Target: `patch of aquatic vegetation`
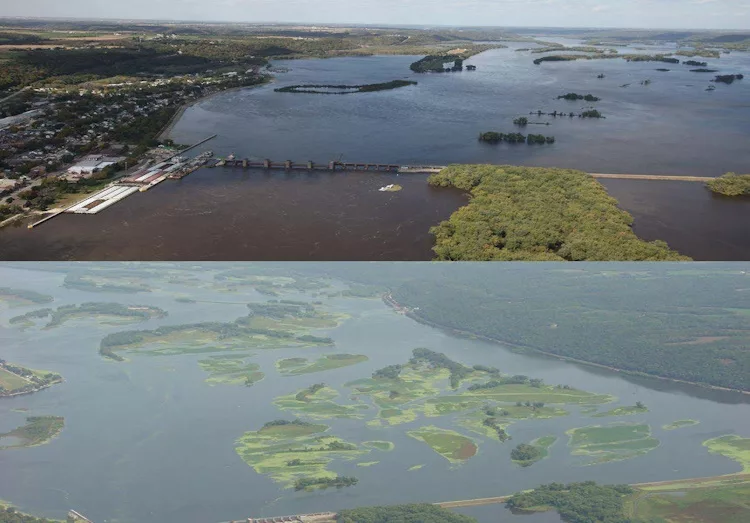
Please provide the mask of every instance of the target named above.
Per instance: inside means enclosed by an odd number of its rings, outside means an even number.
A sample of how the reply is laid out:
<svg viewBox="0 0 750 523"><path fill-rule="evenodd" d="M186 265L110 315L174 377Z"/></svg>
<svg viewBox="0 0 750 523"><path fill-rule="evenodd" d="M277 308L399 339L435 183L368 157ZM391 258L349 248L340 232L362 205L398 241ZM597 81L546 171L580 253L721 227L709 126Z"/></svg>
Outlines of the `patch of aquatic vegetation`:
<svg viewBox="0 0 750 523"><path fill-rule="evenodd" d="M163 326L153 330L125 331L110 334L101 341L99 351L103 356L119 361L125 361L119 352L129 352L156 355L170 355L215 353L236 350L288 348L312 346L333 346L333 339L308 335L298 335L292 332L248 327L236 323L206 322L203 323Z"/></svg>
<svg viewBox="0 0 750 523"><path fill-rule="evenodd" d="M568 445L572 448L573 455L590 457L586 464L595 464L634 458L645 454L659 446L659 440L651 436L651 427L645 424L614 423L606 426L591 426L571 429L565 433L570 437Z"/></svg>
<svg viewBox="0 0 750 523"><path fill-rule="evenodd" d="M37 321L48 318L47 323L44 328L49 329L60 326L69 321L93 319L103 324L112 325L140 322L155 318L162 318L167 316L167 312L160 308L146 305L125 305L117 303L103 303L92 302L79 305L67 305L59 307L55 310L48 308L36 310L10 319L9 324L25 327L35 326Z"/></svg>
<svg viewBox="0 0 750 523"><path fill-rule="evenodd" d="M308 277L299 275L289 276L288 270L284 270L284 275L276 274L259 274L257 268L247 267L240 267L217 273L214 278L216 284L214 288L222 292L235 292L245 287L251 287L257 292L264 295L276 297L291 293L314 293L330 287L330 282L322 278Z"/></svg>
<svg viewBox="0 0 750 523"><path fill-rule="evenodd" d="M68 274L65 279L63 286L67 288L90 292L129 293L152 292L151 286L143 282L139 274L134 271L134 274L124 273L120 274L111 272L93 272L79 274Z"/></svg>
<svg viewBox="0 0 750 523"><path fill-rule="evenodd" d="M38 293L33 291L4 287L0 287L0 304L5 304L11 307L17 306L36 305L52 302L54 298L52 296Z"/></svg>
<svg viewBox="0 0 750 523"><path fill-rule="evenodd" d="M37 416L26 418L26 424L11 431L0 434L0 449L38 446L47 443L59 435L64 427L64 418L55 416ZM6 445L3 440L11 442Z"/></svg>
<svg viewBox="0 0 750 523"><path fill-rule="evenodd" d="M267 475L276 482L290 488L300 486L307 488L301 481L309 481L312 488L326 487L328 483L313 481L319 479L336 480L338 475L326 467L335 459L354 460L369 452L328 433L329 426L308 423L297 420L291 422L279 420L267 423L259 430L247 432L236 441L236 453L259 474Z"/></svg>
<svg viewBox="0 0 750 523"><path fill-rule="evenodd" d="M357 466L360 467L369 467L375 465L379 463L379 461L371 461L369 462L365 462L357 463Z"/></svg>
<svg viewBox="0 0 750 523"><path fill-rule="evenodd" d="M395 444L389 441L375 440L370 441L366 441L361 444L365 447L375 449L383 451L391 451L395 448Z"/></svg>
<svg viewBox="0 0 750 523"><path fill-rule="evenodd" d="M476 455L478 448L473 440L454 431L448 430L433 426L426 426L415 430L407 431L408 435L429 445L433 450L453 463L460 463L465 461Z"/></svg>
<svg viewBox="0 0 750 523"><path fill-rule="evenodd" d="M728 435L720 437L709 439L702 444L707 447L709 452L720 454L736 461L742 465L744 473L750 473L750 438L746 438L736 435Z"/></svg>
<svg viewBox="0 0 750 523"><path fill-rule="evenodd" d="M663 425L662 428L665 430L674 430L685 427L696 425L700 423L699 421L690 419L683 420L678 420L671 423Z"/></svg>
<svg viewBox="0 0 750 523"><path fill-rule="evenodd" d="M591 416L597 418L602 417L610 417L632 415L648 412L649 411L647 407L642 405L636 405L634 406L618 407L607 411L598 413Z"/></svg>
<svg viewBox="0 0 750 523"><path fill-rule="evenodd" d="M546 436L532 440L529 444L520 444L511 451L511 458L513 462L523 467L528 467L548 456L548 450L557 440L557 436Z"/></svg>
<svg viewBox="0 0 750 523"><path fill-rule="evenodd" d="M334 328L349 317L344 314L335 314L322 310L317 304L290 300L280 300L261 303L251 303L247 305L249 312L248 316L239 319L238 323L252 328L294 331L323 328Z"/></svg>
<svg viewBox="0 0 750 523"><path fill-rule="evenodd" d="M418 465L414 465L408 468L407 471L413 471L422 469L425 465L423 464L416 464Z"/></svg>
<svg viewBox="0 0 750 523"><path fill-rule="evenodd" d="M342 405L333 401L340 395L336 390L321 383L310 386L295 393L278 397L273 402L279 409L292 412L296 415L316 420L321 420L335 418L360 418L364 417L361 411L366 410L367 406L362 404L350 405Z"/></svg>
<svg viewBox="0 0 750 523"><path fill-rule="evenodd" d="M357 364L368 360L369 358L363 355L341 354L331 354L323 356L312 362L305 358L289 358L280 360L276 362L276 366L279 372L283 375L296 375L327 371Z"/></svg>
<svg viewBox="0 0 750 523"><path fill-rule="evenodd" d="M213 385L220 384L251 386L265 377L264 373L260 371L260 365L253 363L248 363L245 359L239 358L212 357L198 362L201 368L210 374L206 379L206 383Z"/></svg>

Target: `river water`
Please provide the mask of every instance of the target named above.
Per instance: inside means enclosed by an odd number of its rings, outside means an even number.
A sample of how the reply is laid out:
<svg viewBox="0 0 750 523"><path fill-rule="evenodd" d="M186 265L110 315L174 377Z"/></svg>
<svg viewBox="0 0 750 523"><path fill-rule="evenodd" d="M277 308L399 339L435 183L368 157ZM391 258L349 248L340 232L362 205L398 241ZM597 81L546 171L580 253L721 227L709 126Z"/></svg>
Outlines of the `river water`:
<svg viewBox="0 0 750 523"><path fill-rule="evenodd" d="M334 160L407 164L485 163L574 168L590 172L717 176L729 171L747 173L750 160L750 83L747 79L706 92L712 73L690 73L691 66L615 59L533 64L533 59L544 55L514 50L527 44L512 43L510 48L487 51L468 60L479 68L473 72L418 75L410 72L411 56L348 57L323 60L282 61L274 65L288 67L271 85L219 94L188 108L171 133L177 143L194 143L214 133L219 136L204 146L221 155L301 162ZM167 181L147 193L136 194L95 216L61 216L31 232L22 227L0 231L0 259L85 259L406 260L431 258L429 228L467 201L458 191L426 189L424 175L299 173L291 174L205 168L179 182ZM636 232L646 239L662 239L681 252L701 260L750 260L750 199L730 200L713 195L699 183L604 180L605 187L634 215ZM566 92L591 93L602 99L595 105L607 119L529 118L549 125L529 125L525 131L556 136L554 145L535 146L479 143L476 136L483 131L513 132L512 118L534 111L580 111L589 104L555 99ZM390 81L396 79L416 80L418 85L389 91L347 95L278 94L273 88L295 84L358 84ZM750 53L734 53L706 61L723 74L750 73ZM640 49L619 47L620 53L667 53L674 48L649 46ZM405 186L400 193L381 193L376 190L389 182ZM558 42L574 45L580 42L558 38Z"/></svg>
<svg viewBox="0 0 750 523"><path fill-rule="evenodd" d="M72 322L51 330L10 328L8 318L39 307L0 308L0 340L3 358L29 367L60 372L66 382L36 394L0 401L0 433L22 424L26 415L63 415L67 425L59 437L37 448L0 450L0 497L39 515L62 518L71 507L95 521L139 522L180 521L191 523L217 522L253 516L294 514L367 505L455 500L502 495L552 481L644 482L737 472L740 466L726 458L708 453L701 442L730 432L750 437L750 399L746 396L642 379L632 379L555 360L514 353L497 344L454 337L395 313L379 299L312 298L308 295L285 294L284 299L323 299L325 308L352 316L338 327L318 332L334 339L337 352L369 355L369 362L310 376L280 377L273 365L280 358L330 353L331 348L258 350L252 360L266 373L266 378L252 387L206 385L206 373L195 363L202 356L136 357L121 363L105 360L97 354L100 339L110 331L203 321L228 321L246 314L245 303L268 299L249 289L232 294L149 279L153 292L142 294L94 293L62 288L64 274L0 267L0 283L54 295L54 306L92 301L155 305L168 310L169 317L128 327ZM477 437L479 455L460 466L453 466L425 445L407 436L404 430L429 423L453 429L449 419L435 418L377 430L365 427L362 420L337 420L330 423L333 433L353 442L381 439L396 443L392 453L374 451L359 461L381 461L371 468L335 462L331 470L360 478L357 487L308 493L284 490L246 465L234 451L234 441L247 430L256 430L269 420L290 416L271 405L271 399L323 380L347 396L344 382L365 376L386 365L405 362L415 347L429 347L463 363L498 366L503 372L543 378L548 383L572 384L587 391L617 395L619 401L605 408L643 401L651 410L627 421L649 422L661 445L644 457L587 467L567 449L565 430L615 419L594 420L573 407L570 416L548 420L527 420L510 426L513 444L553 433L559 437L548 458L526 469L517 468L509 459L511 443L502 444ZM498 506L465 509L485 522L556 523L554 515L519 520ZM699 420L701 424L673 431L661 430L663 424L686 418ZM174 300L179 294L221 303L179 303ZM208 282L214 274L205 268L193 275ZM406 471L419 463L423 469Z"/></svg>

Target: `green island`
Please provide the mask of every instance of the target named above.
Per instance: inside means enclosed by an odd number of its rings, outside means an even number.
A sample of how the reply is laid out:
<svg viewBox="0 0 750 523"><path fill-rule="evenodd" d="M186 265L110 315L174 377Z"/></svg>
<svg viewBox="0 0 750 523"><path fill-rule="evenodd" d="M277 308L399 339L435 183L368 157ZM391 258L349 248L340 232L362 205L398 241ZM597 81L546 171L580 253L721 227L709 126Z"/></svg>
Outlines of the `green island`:
<svg viewBox="0 0 750 523"><path fill-rule="evenodd" d="M690 72L705 73L714 73L719 71L715 69L702 68L698 68L696 69L691 69Z"/></svg>
<svg viewBox="0 0 750 523"><path fill-rule="evenodd" d="M557 440L557 436L545 436L533 440L528 444L521 443L511 451L511 458L513 462L522 467L528 467L548 456L548 450Z"/></svg>
<svg viewBox="0 0 750 523"><path fill-rule="evenodd" d="M473 440L454 431L444 429L434 426L425 426L418 429L407 431L408 435L427 444L436 452L452 463L461 463L476 455L478 448L477 444Z"/></svg>
<svg viewBox="0 0 750 523"><path fill-rule="evenodd" d="M474 45L465 46L461 49L454 49L445 53L439 54L430 54L411 64L410 69L416 73L429 73L458 72L463 70L464 65L464 61L472 56L493 48L501 48L506 46L498 44L492 44L482 45L472 44ZM453 64L447 68L446 64Z"/></svg>
<svg viewBox="0 0 750 523"><path fill-rule="evenodd" d="M598 485L592 481L568 484L554 483L540 486L531 491L519 493L512 496L506 501L506 506L514 511L523 512L544 512L554 510L558 512L563 520L569 523L637 523L624 517L626 497L634 493L634 489L628 485Z"/></svg>
<svg viewBox="0 0 750 523"><path fill-rule="evenodd" d="M68 321L86 319L94 319L103 324L112 325L127 323L135 323L155 318L162 318L167 316L167 312L157 307L142 305L125 305L117 303L104 303L91 302L78 305L67 305L59 307L55 310L47 308L34 311L10 319L8 323L27 327L35 325L35 320L50 317L44 328L49 329L62 325Z"/></svg>
<svg viewBox="0 0 750 523"><path fill-rule="evenodd" d="M655 55L635 54L599 53L591 54L565 54L545 56L534 60L533 64L538 65L547 62L605 59L613 59L620 58L630 62L661 62L673 64L679 64L681 60L665 55L659 54Z"/></svg>
<svg viewBox="0 0 750 523"><path fill-rule="evenodd" d="M323 85L315 84L293 85L275 89L274 92L287 93L331 94L346 94L375 92L396 89L414 85L418 82L401 80L395 80L390 82L358 85Z"/></svg>
<svg viewBox="0 0 750 523"><path fill-rule="evenodd" d="M603 412L598 413L593 415L594 418L633 415L647 412L650 410L640 402L638 402L633 406L619 407Z"/></svg>
<svg viewBox="0 0 750 523"><path fill-rule="evenodd" d="M323 310L318 303L299 302L290 300L274 300L264 303L251 303L247 305L249 312L248 316L238 319L237 323L253 328L296 331L314 329L336 327L348 317L346 314L332 313Z"/></svg>
<svg viewBox="0 0 750 523"><path fill-rule="evenodd" d="M402 186L398 184L389 184L380 189L381 192L398 192L404 189Z"/></svg>
<svg viewBox="0 0 750 523"><path fill-rule="evenodd" d="M70 289L74 289L91 292L125 293L125 294L145 292L150 292L153 290L146 284L133 277L90 273L85 274L68 274L65 278L63 286Z"/></svg>
<svg viewBox="0 0 750 523"><path fill-rule="evenodd" d="M306 358L287 358L276 361L276 367L280 374L285 375L298 375L319 372L341 368L357 364L368 360L368 356L362 355L345 354L331 354L325 355L312 362Z"/></svg>
<svg viewBox="0 0 750 523"><path fill-rule="evenodd" d="M11 307L24 306L28 305L41 304L52 302L54 298L51 296L27 290L17 289L6 287L0 287L0 303L4 303Z"/></svg>
<svg viewBox="0 0 750 523"><path fill-rule="evenodd" d="M338 511L336 523L403 523L410 522L415 523L419 522L426 523L476 523L476 519L465 515L459 514L432 504L409 504L388 506L362 507Z"/></svg>
<svg viewBox="0 0 750 523"><path fill-rule="evenodd" d="M284 411L289 411L297 415L316 420L321 420L335 418L364 418L362 410L367 410L367 406L362 404L350 405L343 405L332 401L340 395L336 390L321 383L310 386L297 392L275 398L273 402L278 408Z"/></svg>
<svg viewBox="0 0 750 523"><path fill-rule="evenodd" d="M260 365L253 363L248 363L245 359L232 357L212 356L207 359L201 360L198 363L201 368L210 374L205 381L211 385L223 384L251 386L265 377L264 373L260 371Z"/></svg>
<svg viewBox="0 0 750 523"><path fill-rule="evenodd" d="M5 433L0 434L0 449L33 447L45 444L57 437L64 427L64 418L55 416L36 416L26 418L26 424L22 426Z"/></svg>
<svg viewBox="0 0 750 523"><path fill-rule="evenodd" d="M394 443L389 441L375 440L370 441L366 441L361 444L365 447L375 449L383 451L392 451L395 447Z"/></svg>
<svg viewBox="0 0 750 523"><path fill-rule="evenodd" d="M706 183L706 185L712 192L728 196L746 196L750 195L750 174L739 175L730 172L725 174Z"/></svg>
<svg viewBox="0 0 750 523"><path fill-rule="evenodd" d="M742 74L730 74L728 75L718 75L711 81L717 83L732 84L736 80L742 80L745 76Z"/></svg>
<svg viewBox="0 0 750 523"><path fill-rule="evenodd" d="M555 137L551 136L546 136L539 134L530 134L527 136L520 133L502 133L491 131L489 132L480 133L479 137L479 141L494 144L504 142L513 144L522 143L527 143L528 145L539 144L551 144L555 143Z"/></svg>
<svg viewBox="0 0 750 523"><path fill-rule="evenodd" d="M682 420L677 420L669 424L662 425L662 430L674 430L685 427L696 425L700 423L699 421L690 419L686 419Z"/></svg>
<svg viewBox="0 0 750 523"><path fill-rule="evenodd" d="M237 440L235 449L239 456L258 473L267 475L284 487L309 490L337 486L349 486L343 483L355 484L327 469L327 465L335 459L354 460L367 453L356 446L337 437L326 434L329 426L296 420L292 421L277 420L266 423L260 430L247 432Z"/></svg>
<svg viewBox="0 0 750 523"><path fill-rule="evenodd" d="M750 354L746 349L750 341L746 326L749 311L745 294L736 290L745 287L744 276L725 273L705 277L699 302L680 301L696 272L652 264L637 271L612 272L599 269L559 270L537 275L537 287L525 284L527 272L507 269L502 275L477 267L463 269L460 265L451 272L451 279L436 287L430 267L425 267L423 278L414 275L401 279L396 271L374 273L374 277L393 280L393 291L384 299L418 321L447 329L457 334L508 344L516 350L543 354L635 375L655 377L750 392ZM487 278L494 278L495 286L487 286ZM618 296L616 306L607 296Z"/></svg>
<svg viewBox="0 0 750 523"><path fill-rule="evenodd" d="M407 471L413 471L422 469L425 465L423 464L416 464L418 465L414 465L408 468Z"/></svg>
<svg viewBox="0 0 750 523"><path fill-rule="evenodd" d="M479 165L452 165L429 177L429 183L434 186L458 188L470 192L472 197L469 203L452 214L450 219L430 229L435 238L434 251L438 260L518 260L571 261L594 260L631 260L644 261L689 259L671 250L661 241L647 242L639 239L632 231L632 217L617 206L617 202L607 194L603 186L584 172L572 170L526 167Z"/></svg>
<svg viewBox="0 0 750 523"><path fill-rule="evenodd" d="M61 523L60 520L53 520L44 518L40 518L27 514L21 512L11 506L7 505L0 501L0 523Z"/></svg>
<svg viewBox="0 0 750 523"><path fill-rule="evenodd" d="M686 60L688 61L683 61L682 64L694 67L705 67L709 64L707 62L703 62L694 60Z"/></svg>
<svg viewBox="0 0 750 523"><path fill-rule="evenodd" d="M572 429L566 432L570 439L568 444L572 449L572 455L585 456L591 458L586 464L597 464L634 458L645 454L658 447L660 443L658 439L652 437L650 425L645 424L614 423L606 426L592 426Z"/></svg>
<svg viewBox="0 0 750 523"><path fill-rule="evenodd" d="M368 462L363 462L357 463L357 466L360 467L369 467L377 464L381 462L377 461L370 461Z"/></svg>
<svg viewBox="0 0 750 523"><path fill-rule="evenodd" d="M51 372L30 369L10 363L0 358L0 397L9 397L33 393L41 390L63 381L62 376Z"/></svg>
<svg viewBox="0 0 750 523"><path fill-rule="evenodd" d="M580 100L584 100L590 102L596 102L601 100L597 97L590 94L583 95L576 93L566 93L568 94L558 96L557 99L562 99L574 101Z"/></svg>

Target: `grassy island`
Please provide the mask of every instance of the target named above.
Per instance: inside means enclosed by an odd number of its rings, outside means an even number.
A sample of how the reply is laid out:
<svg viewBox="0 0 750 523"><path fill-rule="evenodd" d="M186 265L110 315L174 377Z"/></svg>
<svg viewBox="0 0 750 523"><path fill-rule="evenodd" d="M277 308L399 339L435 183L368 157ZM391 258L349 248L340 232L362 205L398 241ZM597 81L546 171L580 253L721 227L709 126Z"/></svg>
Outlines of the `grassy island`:
<svg viewBox="0 0 750 523"><path fill-rule="evenodd" d="M32 291L17 289L6 287L0 287L0 303L4 303L11 307L20 306L45 304L53 301L53 297L48 295L42 294Z"/></svg>
<svg viewBox="0 0 750 523"><path fill-rule="evenodd" d="M427 443L433 450L453 463L460 463L465 461L476 455L478 448L476 444L469 438L454 431L443 429L433 426L427 426L414 430L408 431L409 436Z"/></svg>
<svg viewBox="0 0 750 523"><path fill-rule="evenodd" d="M38 446L47 443L59 435L64 426L64 418L53 416L39 416L35 417L28 417L25 425L8 432L0 434L0 449ZM11 441L6 443L7 439Z"/></svg>
<svg viewBox="0 0 750 523"><path fill-rule="evenodd" d="M146 284L140 282L137 278L124 276L111 276L95 274L68 274L64 281L64 287L79 290L93 292L132 293L151 292L151 288Z"/></svg>
<svg viewBox="0 0 750 523"><path fill-rule="evenodd" d="M750 174L738 175L734 173L728 173L706 183L706 185L712 192L728 196L746 196L750 195Z"/></svg>
<svg viewBox="0 0 750 523"><path fill-rule="evenodd" d="M605 417L620 416L633 415L647 412L650 410L644 405L639 403L634 406L619 407L603 412L598 413L593 415L592 417Z"/></svg>
<svg viewBox="0 0 750 523"><path fill-rule="evenodd" d="M639 424L616 423L605 426L593 426L571 429L565 433L570 437L569 445L572 449L572 455L588 456L590 459L587 464L595 464L634 458L645 454L658 447L660 443L658 439L651 437L651 430L648 424Z"/></svg>
<svg viewBox="0 0 750 523"><path fill-rule="evenodd" d="M383 451L392 451L395 447L394 443L388 441L375 440L371 441L365 441L362 445L366 447L375 449Z"/></svg>
<svg viewBox="0 0 750 523"><path fill-rule="evenodd" d="M63 379L60 375L49 372L30 369L9 363L4 360L0 359L0 397L7 397L33 393L57 383L61 383Z"/></svg>
<svg viewBox="0 0 750 523"><path fill-rule="evenodd" d="M222 384L251 386L265 377L264 373L260 371L260 365L253 363L248 363L245 359L230 357L214 356L198 362L201 368L209 373L208 378L204 381L211 385Z"/></svg>
<svg viewBox="0 0 750 523"><path fill-rule="evenodd" d="M357 364L368 360L369 358L363 355L341 354L328 354L312 362L305 358L289 358L280 360L276 362L276 366L280 374L285 375L296 375L320 372L341 368Z"/></svg>
<svg viewBox="0 0 750 523"><path fill-rule="evenodd" d="M438 260L515 260L580 261L584 260L623 261L689 260L672 250L662 241L648 242L639 239L632 231L632 216L617 207L617 202L607 194L603 186L585 173L573 170L489 165L453 165L429 177L430 185L445 187L452 186L472 193L472 198L467 205L454 212L450 219L430 229L435 238L434 251Z"/></svg>
<svg viewBox="0 0 750 523"><path fill-rule="evenodd" d="M674 430L685 427L696 425L700 423L699 421L690 419L683 420L678 420L671 423L663 425L661 429L668 430Z"/></svg>
<svg viewBox="0 0 750 523"><path fill-rule="evenodd" d="M557 440L557 436L546 436L544 437L535 439L528 444L520 444L511 451L511 460L522 467L528 467L548 456L548 450Z"/></svg>
<svg viewBox="0 0 750 523"><path fill-rule="evenodd" d="M325 488L331 486L345 486L337 484L338 475L327 469L327 465L335 459L353 460L367 453L354 445L334 436L326 434L328 426L319 424L313 424L298 420L291 421L277 420L265 424L260 430L247 432L236 441L236 451L242 459L258 473L270 476L275 481L289 488L302 489Z"/></svg>
<svg viewBox="0 0 750 523"><path fill-rule="evenodd" d="M275 92L286 93L330 94L348 94L374 92L395 89L414 85L418 82L401 80L395 80L390 82L359 85L320 85L316 84L294 85L275 89Z"/></svg>
<svg viewBox="0 0 750 523"><path fill-rule="evenodd" d="M367 409L366 405L359 404L355 405L343 405L332 401L340 395L336 390L321 383L316 384L291 394L277 397L273 402L279 409L292 412L297 415L316 420L336 418L363 418L361 411Z"/></svg>
<svg viewBox="0 0 750 523"><path fill-rule="evenodd" d="M125 323L134 323L156 318L166 317L167 313L161 308L143 305L124 305L116 303L100 303L93 302L80 304L80 306L72 305L61 306L55 310L51 309L43 309L30 312L24 315L15 317L10 320L10 324L19 324L23 326L33 326L35 320L50 317L45 329L57 327L69 321L75 320L94 319L104 324L115 325Z"/></svg>

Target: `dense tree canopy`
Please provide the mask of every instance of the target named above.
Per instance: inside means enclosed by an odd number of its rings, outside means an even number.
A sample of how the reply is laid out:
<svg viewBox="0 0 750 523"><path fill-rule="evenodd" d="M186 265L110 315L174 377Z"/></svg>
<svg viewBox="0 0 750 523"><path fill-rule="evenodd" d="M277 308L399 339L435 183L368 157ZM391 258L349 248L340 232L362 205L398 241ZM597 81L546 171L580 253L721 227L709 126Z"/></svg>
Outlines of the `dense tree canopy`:
<svg viewBox="0 0 750 523"><path fill-rule="evenodd" d="M734 173L728 173L724 175L708 182L707 185L711 191L728 196L737 196L750 195L750 174L741 175L737 175Z"/></svg>
<svg viewBox="0 0 750 523"><path fill-rule="evenodd" d="M598 182L582 172L573 170L484 165L453 165L430 177L430 185L451 186L471 192L473 197L469 204L459 209L446 221L430 230L435 237L436 259L449 260L674 260L688 259L669 249L663 242L644 242L631 231L632 217L617 207L617 203Z"/></svg>
<svg viewBox="0 0 750 523"><path fill-rule="evenodd" d="M455 513L432 504L407 504L405 505L366 507L339 511L337 521L339 523L476 523L475 518Z"/></svg>

